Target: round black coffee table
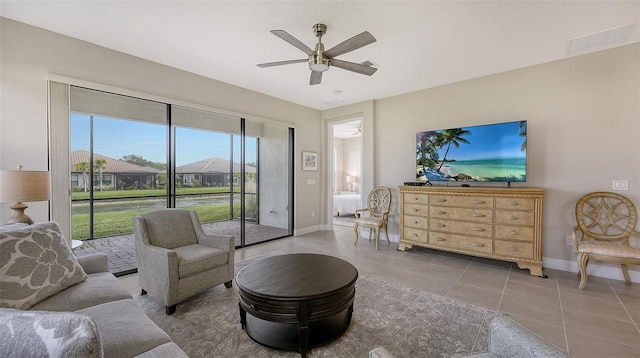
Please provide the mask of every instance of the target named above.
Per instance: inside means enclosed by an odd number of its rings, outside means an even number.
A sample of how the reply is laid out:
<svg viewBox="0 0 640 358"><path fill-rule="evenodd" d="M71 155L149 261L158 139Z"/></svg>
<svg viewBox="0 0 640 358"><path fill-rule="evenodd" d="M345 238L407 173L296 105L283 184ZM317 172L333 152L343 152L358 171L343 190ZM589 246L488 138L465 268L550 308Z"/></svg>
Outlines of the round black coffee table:
<svg viewBox="0 0 640 358"><path fill-rule="evenodd" d="M310 348L325 344L340 337L350 325L355 294L355 285L358 275L357 269L347 261L327 255L301 253L272 256L252 262L238 272L236 280L239 291L240 318L242 327L253 340L263 345L274 348L299 351L303 358Z"/></svg>

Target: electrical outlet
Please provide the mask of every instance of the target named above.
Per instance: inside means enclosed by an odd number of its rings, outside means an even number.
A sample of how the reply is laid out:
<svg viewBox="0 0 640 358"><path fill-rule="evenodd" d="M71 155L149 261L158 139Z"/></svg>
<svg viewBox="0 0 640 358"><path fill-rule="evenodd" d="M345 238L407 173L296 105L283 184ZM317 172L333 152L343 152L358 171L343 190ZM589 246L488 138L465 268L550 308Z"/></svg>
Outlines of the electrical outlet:
<svg viewBox="0 0 640 358"><path fill-rule="evenodd" d="M316 217L316 212L314 211L311 212L311 217L314 218Z"/></svg>
<svg viewBox="0 0 640 358"><path fill-rule="evenodd" d="M570 234L566 236L566 244L569 245L573 245L573 236Z"/></svg>
<svg viewBox="0 0 640 358"><path fill-rule="evenodd" d="M628 190L628 180L624 180L623 179L619 180L612 180L612 190L615 190L624 191Z"/></svg>

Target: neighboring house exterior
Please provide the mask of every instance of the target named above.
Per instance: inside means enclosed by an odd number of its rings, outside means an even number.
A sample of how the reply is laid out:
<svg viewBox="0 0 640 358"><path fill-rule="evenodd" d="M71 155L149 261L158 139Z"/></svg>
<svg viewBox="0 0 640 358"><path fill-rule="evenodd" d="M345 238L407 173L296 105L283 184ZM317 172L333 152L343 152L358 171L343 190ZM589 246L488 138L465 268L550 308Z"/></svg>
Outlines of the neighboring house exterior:
<svg viewBox="0 0 640 358"><path fill-rule="evenodd" d="M230 161L222 158L215 157L176 167L176 171L177 181L186 186L194 186L194 184L204 187L212 187L229 186L232 180L237 185L238 176L229 173L240 174L241 168L240 163L233 162L233 168ZM245 175L250 178L253 176L255 177L256 170L255 166L245 165Z"/></svg>
<svg viewBox="0 0 640 358"><path fill-rule="evenodd" d="M102 185L103 189L117 189L121 190L130 189L149 189L156 188L158 175L162 172L155 168L144 167L124 161L111 158L94 153L94 163L99 159L103 159L104 165L102 169ZM78 163L89 163L90 153L85 150L75 150L70 153L71 163L71 188L79 188L88 189L89 185L88 166L84 172L78 169ZM100 189L100 171L94 166L94 187Z"/></svg>

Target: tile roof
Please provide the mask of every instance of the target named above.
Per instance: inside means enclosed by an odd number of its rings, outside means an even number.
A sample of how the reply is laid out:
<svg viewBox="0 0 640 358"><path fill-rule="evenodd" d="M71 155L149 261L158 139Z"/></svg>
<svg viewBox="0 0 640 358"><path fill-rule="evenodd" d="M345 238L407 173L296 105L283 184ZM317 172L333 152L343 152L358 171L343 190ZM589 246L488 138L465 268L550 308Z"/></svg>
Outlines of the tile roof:
<svg viewBox="0 0 640 358"><path fill-rule="evenodd" d="M230 161L222 158L215 157L207 159L187 164L182 166L176 167L176 173L180 174L191 173L229 173ZM245 164L245 173L256 173L256 168ZM233 164L233 173L240 173L241 165L235 162Z"/></svg>
<svg viewBox="0 0 640 358"><path fill-rule="evenodd" d="M107 159L106 168L103 168L103 173L142 173L157 174L163 172L155 168L144 167L124 161L111 158L95 153L94 154L94 159L99 158ZM72 166L72 171L76 171L74 164L77 163L89 161L90 153L85 150L75 150L70 153L70 157Z"/></svg>

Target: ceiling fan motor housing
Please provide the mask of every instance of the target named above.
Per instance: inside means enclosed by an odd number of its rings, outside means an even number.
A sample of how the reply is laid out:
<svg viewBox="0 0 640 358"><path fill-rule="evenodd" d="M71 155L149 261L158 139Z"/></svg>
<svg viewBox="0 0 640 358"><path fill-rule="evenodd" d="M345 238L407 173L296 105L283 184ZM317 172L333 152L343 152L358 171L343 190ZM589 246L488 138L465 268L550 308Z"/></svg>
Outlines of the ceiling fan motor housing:
<svg viewBox="0 0 640 358"><path fill-rule="evenodd" d="M323 35L326 34L327 26L323 24L315 24L313 27L315 33L318 38L318 43L316 44L314 54L309 55L309 67L312 71L321 72L328 71L330 63L328 58L324 54L324 45L321 41Z"/></svg>

